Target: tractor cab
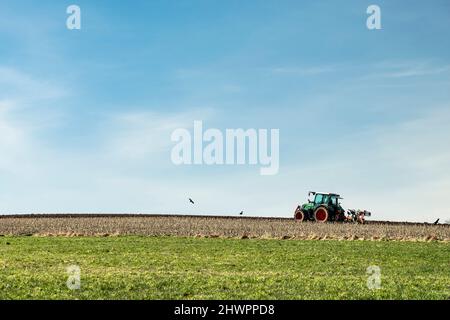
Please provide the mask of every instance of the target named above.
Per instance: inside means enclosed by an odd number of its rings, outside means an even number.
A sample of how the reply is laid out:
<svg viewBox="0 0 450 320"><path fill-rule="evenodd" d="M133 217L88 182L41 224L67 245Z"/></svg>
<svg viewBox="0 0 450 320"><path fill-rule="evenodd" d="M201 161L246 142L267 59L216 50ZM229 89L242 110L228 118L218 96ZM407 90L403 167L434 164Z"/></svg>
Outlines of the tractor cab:
<svg viewBox="0 0 450 320"><path fill-rule="evenodd" d="M343 199L339 194L329 193L313 192L309 192L309 196L313 195L314 196L313 201L309 200L309 202L314 204L315 205L321 205L340 206L340 201L338 200Z"/></svg>

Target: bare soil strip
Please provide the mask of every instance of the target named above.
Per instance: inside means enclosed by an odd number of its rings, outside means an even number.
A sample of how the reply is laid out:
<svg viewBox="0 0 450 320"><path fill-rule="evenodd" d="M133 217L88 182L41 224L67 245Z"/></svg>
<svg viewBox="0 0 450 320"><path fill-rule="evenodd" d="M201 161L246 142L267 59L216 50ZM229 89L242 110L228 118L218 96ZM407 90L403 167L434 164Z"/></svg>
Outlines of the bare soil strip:
<svg viewBox="0 0 450 320"><path fill-rule="evenodd" d="M137 214L66 214L50 215L39 214L35 215L6 215L0 216L0 235L70 236L117 236L122 235L207 237L281 239L299 239L322 240L332 239L343 240L386 240L409 241L450 241L450 225L436 225L423 223L378 222L372 221L364 225L348 223L326 223L298 222L293 219L285 218L213 216L159 215Z"/></svg>

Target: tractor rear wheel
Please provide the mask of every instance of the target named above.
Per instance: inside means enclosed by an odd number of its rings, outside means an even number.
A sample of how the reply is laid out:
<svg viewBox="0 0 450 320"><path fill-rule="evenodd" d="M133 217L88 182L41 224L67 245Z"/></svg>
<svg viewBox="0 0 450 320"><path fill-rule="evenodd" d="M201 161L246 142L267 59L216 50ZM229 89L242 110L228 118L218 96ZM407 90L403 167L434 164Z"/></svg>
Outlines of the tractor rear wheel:
<svg viewBox="0 0 450 320"><path fill-rule="evenodd" d="M322 223L327 221L329 216L328 210L324 207L320 207L316 209L314 213L314 217L316 222L320 222Z"/></svg>
<svg viewBox="0 0 450 320"><path fill-rule="evenodd" d="M297 208L294 214L294 219L297 221L302 222L304 220L305 216L305 215L301 209L299 208Z"/></svg>

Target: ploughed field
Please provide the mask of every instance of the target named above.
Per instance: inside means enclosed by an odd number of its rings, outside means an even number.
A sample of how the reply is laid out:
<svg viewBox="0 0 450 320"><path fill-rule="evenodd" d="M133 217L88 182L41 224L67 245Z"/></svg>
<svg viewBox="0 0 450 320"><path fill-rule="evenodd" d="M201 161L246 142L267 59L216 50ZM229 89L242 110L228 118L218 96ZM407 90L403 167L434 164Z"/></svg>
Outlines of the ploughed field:
<svg viewBox="0 0 450 320"><path fill-rule="evenodd" d="M431 224L374 222L370 222L366 224L298 222L293 219L279 218L225 217L203 216L161 215L74 215L37 215L15 216L0 216L0 235L7 236L24 236L28 235L41 236L108 236L131 235L156 236L209 237L214 238L219 237L228 238L291 239L325 240L329 239L344 240L381 240L416 241L450 241L450 225L446 224L435 225Z"/></svg>

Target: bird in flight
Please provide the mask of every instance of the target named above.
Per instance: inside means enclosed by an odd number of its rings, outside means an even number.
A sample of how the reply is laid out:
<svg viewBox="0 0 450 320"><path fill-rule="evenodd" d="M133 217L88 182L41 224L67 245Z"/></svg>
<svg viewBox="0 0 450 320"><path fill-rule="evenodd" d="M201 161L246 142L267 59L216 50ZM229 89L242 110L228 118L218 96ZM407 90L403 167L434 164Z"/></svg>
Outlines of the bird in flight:
<svg viewBox="0 0 450 320"><path fill-rule="evenodd" d="M438 218L434 223L434 225L437 225L438 224L440 219Z"/></svg>
<svg viewBox="0 0 450 320"><path fill-rule="evenodd" d="M190 198L189 197L189 202L192 204L194 204L194 201Z"/></svg>
<svg viewBox="0 0 450 320"><path fill-rule="evenodd" d="M243 211L242 211L238 214L243 215Z"/></svg>

